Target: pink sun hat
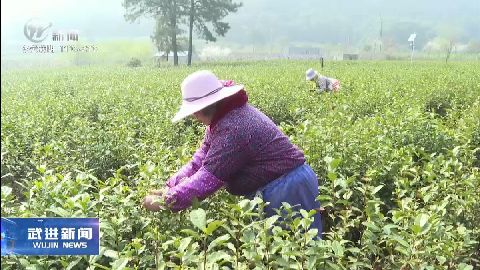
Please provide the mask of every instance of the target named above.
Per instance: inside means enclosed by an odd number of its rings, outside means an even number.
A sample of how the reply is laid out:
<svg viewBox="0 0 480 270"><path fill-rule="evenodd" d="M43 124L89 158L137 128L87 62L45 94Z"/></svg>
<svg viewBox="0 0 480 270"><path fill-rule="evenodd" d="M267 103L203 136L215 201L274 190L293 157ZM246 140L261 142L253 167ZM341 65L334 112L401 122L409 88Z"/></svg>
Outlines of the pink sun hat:
<svg viewBox="0 0 480 270"><path fill-rule="evenodd" d="M224 84L217 77L217 76L210 71L206 70L201 70L191 74L185 78L181 85L182 97L182 103L180 108L171 121L176 122L190 115L201 110L210 105L227 97L231 96L244 88L243 85L224 86Z"/></svg>

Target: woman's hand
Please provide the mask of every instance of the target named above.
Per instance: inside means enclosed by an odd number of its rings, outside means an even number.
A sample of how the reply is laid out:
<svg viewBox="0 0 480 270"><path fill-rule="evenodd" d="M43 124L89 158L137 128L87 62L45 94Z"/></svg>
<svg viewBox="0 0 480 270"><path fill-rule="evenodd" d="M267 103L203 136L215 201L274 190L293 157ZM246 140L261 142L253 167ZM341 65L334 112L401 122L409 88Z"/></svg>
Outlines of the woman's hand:
<svg viewBox="0 0 480 270"><path fill-rule="evenodd" d="M164 202L164 194L166 193L166 189L161 189L159 190L155 190L151 191L149 195L148 195L144 198L143 205L147 210L154 211L154 212L159 211L163 209L165 209Z"/></svg>
<svg viewBox="0 0 480 270"><path fill-rule="evenodd" d="M174 187L179 184L187 178L188 177L179 177L175 176L171 178L167 181L166 186L170 187L170 188Z"/></svg>
<svg viewBox="0 0 480 270"><path fill-rule="evenodd" d="M335 93L339 92L340 88L340 82L338 80L334 80L332 84L332 89L334 93Z"/></svg>

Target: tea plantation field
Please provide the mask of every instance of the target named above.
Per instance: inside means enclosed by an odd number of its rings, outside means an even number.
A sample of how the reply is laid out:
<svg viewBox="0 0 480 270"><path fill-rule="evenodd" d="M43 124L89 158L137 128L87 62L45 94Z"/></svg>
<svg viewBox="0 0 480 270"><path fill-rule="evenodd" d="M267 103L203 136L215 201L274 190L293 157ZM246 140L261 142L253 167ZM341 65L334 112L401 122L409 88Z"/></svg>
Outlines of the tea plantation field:
<svg viewBox="0 0 480 270"><path fill-rule="evenodd" d="M269 61L265 62L223 63L187 68L118 68L86 67L1 72L1 217L99 217L101 222L101 253L97 256L2 257L1 269L377 269L480 269L480 66L478 62L416 62L327 62L321 73L340 79L342 86L341 93L318 95L304 79L304 71L310 67L321 69L318 62ZM310 223L309 212L287 219L285 231L276 222L276 216L266 219L258 218L261 200L250 201L221 192L181 213L148 212L141 205L144 196L152 189L161 188L166 179L188 161L203 137L204 127L190 119L174 125L170 121L180 103L180 84L184 77L199 69L210 69L223 79L231 79L246 85L249 101L270 116L303 152L319 178L325 230L322 240L312 240L316 232L301 233Z"/></svg>

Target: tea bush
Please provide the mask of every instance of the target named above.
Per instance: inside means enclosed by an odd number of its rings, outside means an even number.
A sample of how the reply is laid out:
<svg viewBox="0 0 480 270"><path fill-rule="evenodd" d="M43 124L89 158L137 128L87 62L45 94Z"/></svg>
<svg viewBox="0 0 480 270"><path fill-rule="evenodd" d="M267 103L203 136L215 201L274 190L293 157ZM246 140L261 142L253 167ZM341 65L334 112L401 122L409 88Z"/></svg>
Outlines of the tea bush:
<svg viewBox="0 0 480 270"><path fill-rule="evenodd" d="M242 63L221 63L185 68L81 68L13 71L2 73L1 90L1 192L1 216L30 217L100 217L101 249L99 256L25 257L2 257L2 269L401 269L476 269L480 267L480 199L480 72L478 63L459 62L446 65L433 62L331 62L321 73L341 80L341 93L318 95L303 78L307 67L318 67L320 63L297 61L271 61ZM294 213L285 205L288 216L280 220L278 215L264 220L261 210L264 204L259 198L251 201L231 196L223 191L185 211L176 214L166 211L151 213L141 207L142 198L152 189L160 188L168 177L188 161L202 139L204 127L189 118L177 125L170 122L180 102L179 84L186 75L200 68L209 68L223 78L245 84L250 102L269 115L303 152L318 176L325 231L322 240L314 240L315 231L308 231L312 213Z"/></svg>
<svg viewBox="0 0 480 270"><path fill-rule="evenodd" d="M140 59L136 58L132 58L128 61L127 66L130 67L140 67L142 66L141 61Z"/></svg>

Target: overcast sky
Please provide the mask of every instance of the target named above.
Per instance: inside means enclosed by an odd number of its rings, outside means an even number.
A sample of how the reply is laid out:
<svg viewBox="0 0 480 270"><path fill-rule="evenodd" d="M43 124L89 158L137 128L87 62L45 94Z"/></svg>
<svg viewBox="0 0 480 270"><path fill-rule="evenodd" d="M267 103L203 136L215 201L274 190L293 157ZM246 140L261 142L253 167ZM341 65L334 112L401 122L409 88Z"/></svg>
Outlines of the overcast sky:
<svg viewBox="0 0 480 270"><path fill-rule="evenodd" d="M9 0L0 2L2 6L1 23L2 37L5 31L6 37L15 39L22 38L24 24L31 18L40 18L53 24L52 29L77 29L80 35L91 39L102 38L135 37L148 36L152 31L153 24L152 20L144 19L139 23L129 23L124 20L123 15L125 11L119 0L104 0L100 1L96 0Z"/></svg>
<svg viewBox="0 0 480 270"><path fill-rule="evenodd" d="M219 41L242 42L246 43L255 42L258 37L262 42L271 43L298 41L325 42L336 42L344 40L349 35L359 40L363 37L378 35L380 17L384 18L386 31L393 28L397 22L419 22L423 28L434 28L433 36L444 29L460 32L465 36L480 40L480 0L408 0L400 1L378 0L364 0L360 1L348 0L304 0L300 1L280 0L243 0L244 6L235 14L229 15L228 20L232 27L225 38ZM23 26L30 18L39 18L52 24L51 30L78 30L80 39L91 41L102 39L130 39L139 38L148 39L153 30L153 20L145 18L136 23L125 22L124 15L125 11L120 0L1 0L1 19L2 53L7 49L16 48L27 41L23 34Z"/></svg>

